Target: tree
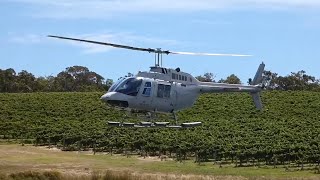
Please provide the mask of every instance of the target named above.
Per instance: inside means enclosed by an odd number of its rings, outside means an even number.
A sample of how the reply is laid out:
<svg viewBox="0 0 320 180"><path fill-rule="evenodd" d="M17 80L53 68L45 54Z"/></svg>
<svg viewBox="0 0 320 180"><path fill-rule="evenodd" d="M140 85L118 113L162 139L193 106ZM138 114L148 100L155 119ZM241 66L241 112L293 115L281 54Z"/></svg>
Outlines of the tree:
<svg viewBox="0 0 320 180"><path fill-rule="evenodd" d="M291 72L291 74L287 76L284 77L280 76L277 78L276 79L277 89L284 90L312 90L319 89L319 81L314 78L316 77L308 75L307 75L305 71L303 70L296 72Z"/></svg>
<svg viewBox="0 0 320 180"><path fill-rule="evenodd" d="M36 91L47 92L52 92L57 91L55 83L55 77L53 76L49 76L43 77L41 76L36 79L37 83Z"/></svg>
<svg viewBox="0 0 320 180"><path fill-rule="evenodd" d="M16 73L14 69L10 68L9 69L3 70L0 69L0 92L15 92L16 78Z"/></svg>
<svg viewBox="0 0 320 180"><path fill-rule="evenodd" d="M291 74L286 76L280 76L279 77L277 73L273 73L270 71L264 71L263 76L265 89L272 90L294 90L292 91L301 90L307 90L316 91L320 90L320 86L319 81L313 76L307 75L305 71L301 70L302 71L295 72L291 72Z"/></svg>
<svg viewBox="0 0 320 180"><path fill-rule="evenodd" d="M105 88L103 89L107 90L112 86L113 82L113 80L111 79L107 79L105 83Z"/></svg>
<svg viewBox="0 0 320 180"><path fill-rule="evenodd" d="M234 74L232 74L225 79L226 80L222 79L217 82L221 83L236 84L241 84L241 82L239 78Z"/></svg>
<svg viewBox="0 0 320 180"><path fill-rule="evenodd" d="M63 91L97 91L105 89L104 86L105 86L105 82L103 77L95 72L89 71L88 67L78 66L71 66L73 67L69 67L64 71L60 72L57 76L56 80L58 83L58 91L62 90Z"/></svg>
<svg viewBox="0 0 320 180"><path fill-rule="evenodd" d="M0 70L0 92L46 92L69 91L99 91L108 90L111 85L112 85L113 81L109 79L105 82L103 77L95 72L91 71L86 67L80 66L73 66L67 68L56 76L36 77L31 73L25 70L21 71L17 75L14 69L10 68L5 70ZM128 76L132 76L132 74L128 72Z"/></svg>
<svg viewBox="0 0 320 180"><path fill-rule="evenodd" d="M18 92L34 92L36 89L37 85L36 78L33 74L26 71L27 70L22 70L22 71L18 73L17 80L16 79L17 84L17 88Z"/></svg>
<svg viewBox="0 0 320 180"><path fill-rule="evenodd" d="M202 82L215 82L214 77L215 79L215 75L212 73L206 73L202 76L196 76L195 78Z"/></svg>
<svg viewBox="0 0 320 180"><path fill-rule="evenodd" d="M263 75L263 80L265 89L272 90L274 90L278 88L277 80L278 78L278 74L276 73L274 73L270 71L264 71L262 77Z"/></svg>
<svg viewBox="0 0 320 180"><path fill-rule="evenodd" d="M56 90L59 91L74 91L74 79L71 75L64 71L62 72L60 72L55 79L56 84L55 85Z"/></svg>

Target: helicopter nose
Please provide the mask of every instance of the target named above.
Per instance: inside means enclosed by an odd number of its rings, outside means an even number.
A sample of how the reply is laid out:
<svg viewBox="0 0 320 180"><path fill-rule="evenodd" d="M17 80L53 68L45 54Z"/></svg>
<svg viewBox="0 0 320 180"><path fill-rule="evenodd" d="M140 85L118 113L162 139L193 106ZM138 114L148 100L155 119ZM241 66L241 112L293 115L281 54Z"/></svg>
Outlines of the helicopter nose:
<svg viewBox="0 0 320 180"><path fill-rule="evenodd" d="M104 102L112 106L120 107L123 108L127 108L129 106L128 101L124 101L120 94L118 93L112 92L111 92L104 94L100 99Z"/></svg>
<svg viewBox="0 0 320 180"><path fill-rule="evenodd" d="M101 99L102 101L107 102L110 97L110 94L107 93L103 95L100 97L100 101Z"/></svg>

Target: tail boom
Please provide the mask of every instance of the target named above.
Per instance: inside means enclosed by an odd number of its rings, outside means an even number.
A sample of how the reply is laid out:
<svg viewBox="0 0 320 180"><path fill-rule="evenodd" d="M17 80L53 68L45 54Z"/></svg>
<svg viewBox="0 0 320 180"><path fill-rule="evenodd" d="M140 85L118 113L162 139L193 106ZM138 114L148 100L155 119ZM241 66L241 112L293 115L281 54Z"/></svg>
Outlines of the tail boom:
<svg viewBox="0 0 320 180"><path fill-rule="evenodd" d="M245 92L250 93L253 99L255 105L258 110L262 110L263 107L260 96L261 89L262 91L261 85L263 78L262 76L264 71L265 66L266 65L262 62L259 66L254 78L250 83L250 85L233 84L215 83L203 82L199 82L200 92L203 93L215 93L236 92Z"/></svg>

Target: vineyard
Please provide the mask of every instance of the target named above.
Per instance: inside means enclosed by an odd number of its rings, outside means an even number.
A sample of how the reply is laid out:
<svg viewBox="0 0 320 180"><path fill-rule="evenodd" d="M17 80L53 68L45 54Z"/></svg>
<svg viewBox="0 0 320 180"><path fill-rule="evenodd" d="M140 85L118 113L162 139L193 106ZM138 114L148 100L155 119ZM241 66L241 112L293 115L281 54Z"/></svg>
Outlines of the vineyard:
<svg viewBox="0 0 320 180"><path fill-rule="evenodd" d="M0 94L0 139L18 139L31 142L37 145L56 145L63 150L86 150L91 149L96 152L105 151L112 153L136 153L152 155L167 155L181 161L193 157L197 162L212 161L223 163L233 163L237 166L246 166L267 164L275 166L280 164L285 165L295 164L303 168L303 164L311 164L320 165L320 95L316 92L284 91L267 91L262 93L262 98L265 108L263 112L255 110L250 94L208 94L202 95L191 109L184 110L178 114L179 121L203 121L203 126L191 129L174 130L170 129L147 129L113 128L106 125L106 121L115 121L138 122L142 120L136 117L125 117L124 113L113 109L102 103L99 98L103 93L40 93ZM169 120L169 116L163 115L159 117L159 121Z"/></svg>

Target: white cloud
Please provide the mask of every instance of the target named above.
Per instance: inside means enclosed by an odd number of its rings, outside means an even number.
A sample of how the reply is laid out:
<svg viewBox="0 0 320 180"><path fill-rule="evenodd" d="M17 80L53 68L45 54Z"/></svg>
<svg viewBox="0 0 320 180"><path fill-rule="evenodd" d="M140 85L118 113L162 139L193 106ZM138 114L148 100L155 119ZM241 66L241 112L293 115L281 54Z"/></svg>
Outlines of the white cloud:
<svg viewBox="0 0 320 180"><path fill-rule="evenodd" d="M19 36L15 36L11 33L10 33L12 37L9 38L9 42L13 43L22 44L37 44L42 43L44 42L46 37L44 36L39 35L35 34L30 34Z"/></svg>
<svg viewBox="0 0 320 180"><path fill-rule="evenodd" d="M320 8L320 0L227 0L182 0L106 0L93 0L89 1L85 0L11 0L10 2L16 2L28 5L38 6L38 12L32 12L34 16L45 18L76 18L74 19L83 18L110 18L124 15L154 13L177 13L201 11L223 10L234 9L253 9L257 8L272 9L301 9Z"/></svg>

